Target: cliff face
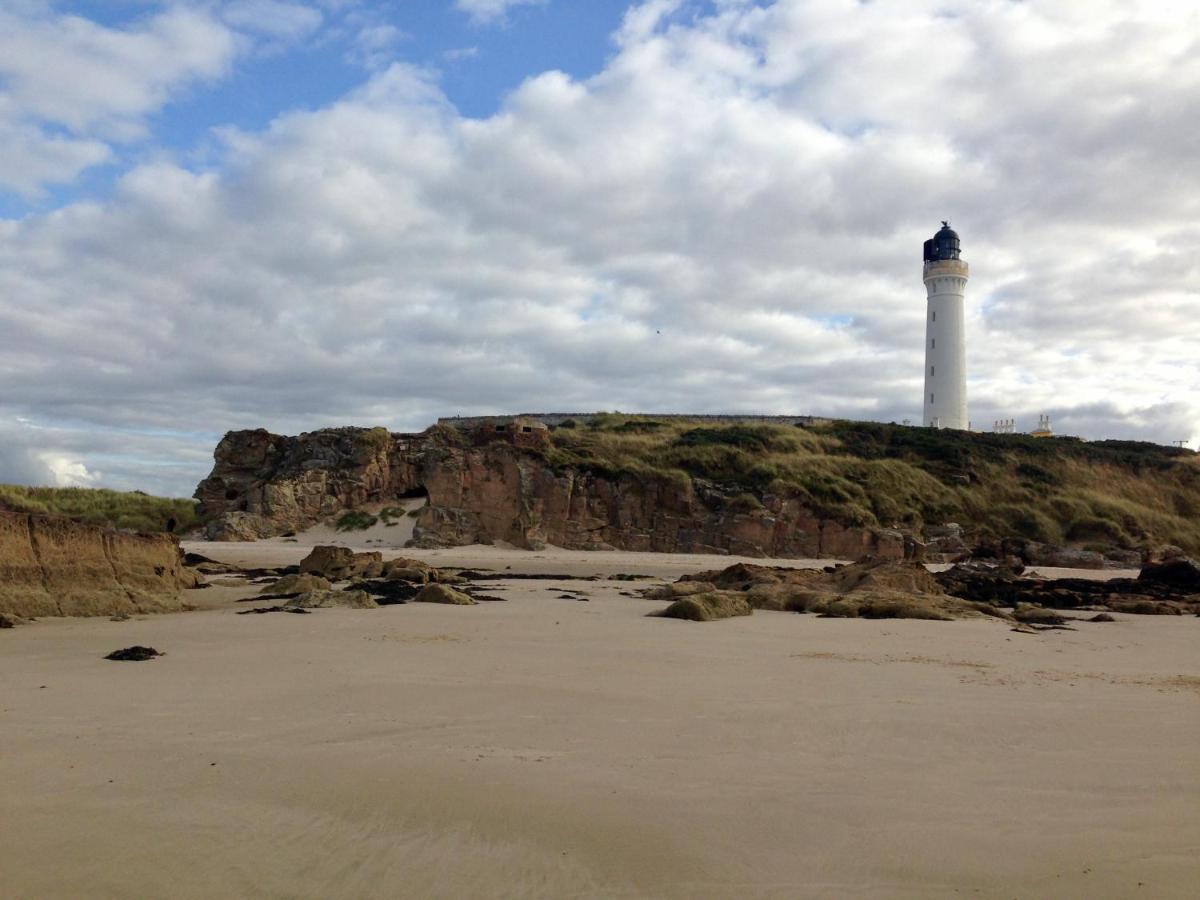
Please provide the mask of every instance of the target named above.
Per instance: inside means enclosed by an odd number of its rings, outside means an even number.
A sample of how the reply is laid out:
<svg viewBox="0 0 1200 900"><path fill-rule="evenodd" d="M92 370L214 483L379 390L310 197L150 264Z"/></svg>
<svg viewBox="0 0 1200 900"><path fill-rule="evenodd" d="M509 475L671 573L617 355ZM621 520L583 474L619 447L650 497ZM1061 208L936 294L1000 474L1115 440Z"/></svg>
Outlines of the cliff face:
<svg viewBox="0 0 1200 900"><path fill-rule="evenodd" d="M742 513L698 495L696 486L687 478L627 474L611 477L573 467L554 467L536 452L528 452L510 438L468 444L457 432L436 428L419 435L390 435L379 429L337 429L284 438L261 431L229 432L216 449L214 472L197 487L202 514L215 517L208 528L211 539L252 539L303 529L346 509L427 494L428 502L416 522L415 541L425 545L457 545L506 541L525 548L547 543L573 549L620 549L668 552L725 552L755 556L855 558L867 552L885 556L902 556L903 538L897 531L847 527L816 517L796 500L768 495L762 498L762 508Z"/></svg>
<svg viewBox="0 0 1200 900"><path fill-rule="evenodd" d="M179 590L195 583L184 569L178 541L167 535L136 535L120 533L58 517L0 511L0 611L22 617L107 615L173 611L181 608Z"/></svg>
<svg viewBox="0 0 1200 900"><path fill-rule="evenodd" d="M750 556L856 558L865 553L902 556L903 537L893 532L849 528L817 518L795 501L766 496L761 510L745 513L709 508L686 479L624 476L614 479L570 469L557 472L538 459L516 454L503 443L465 451L441 450L429 453L425 480L431 503L418 522L419 538L447 544L473 543L501 539L524 547L547 543L573 549L617 549L641 551L696 553L731 553Z"/></svg>
<svg viewBox="0 0 1200 900"><path fill-rule="evenodd" d="M419 471L425 443L422 436L391 435L383 429L327 429L295 437L276 436L262 429L227 433L214 452L215 464L211 475L200 483L194 495L201 502L200 514L216 518L208 527L209 537L216 540L251 540L306 528L337 513L371 503L392 500L419 490L421 479Z"/></svg>

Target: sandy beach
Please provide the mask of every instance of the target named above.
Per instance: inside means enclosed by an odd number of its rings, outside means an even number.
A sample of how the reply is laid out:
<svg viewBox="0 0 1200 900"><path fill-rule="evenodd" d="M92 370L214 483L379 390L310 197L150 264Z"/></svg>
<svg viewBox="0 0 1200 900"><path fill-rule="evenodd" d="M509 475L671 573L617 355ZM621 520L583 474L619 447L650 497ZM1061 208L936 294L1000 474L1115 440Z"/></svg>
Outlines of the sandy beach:
<svg viewBox="0 0 1200 900"><path fill-rule="evenodd" d="M730 563L732 558L472 548L411 552L432 563L496 570L487 590L510 601L465 607L412 604L373 610L318 610L310 615L237 615L245 588L196 591L197 612L131 619L48 619L0 634L0 896L18 898L77 897L1186 897L1200 879L1200 619L1117 615L1117 622L1026 636L997 621L848 620L759 611L750 617L704 624L645 617L660 605L632 595L640 584L613 580L503 580L507 574L648 575L663 578ZM188 547L213 558L257 565L296 563L307 547L279 541ZM153 645L167 656L138 665L105 661L104 653L131 644Z"/></svg>

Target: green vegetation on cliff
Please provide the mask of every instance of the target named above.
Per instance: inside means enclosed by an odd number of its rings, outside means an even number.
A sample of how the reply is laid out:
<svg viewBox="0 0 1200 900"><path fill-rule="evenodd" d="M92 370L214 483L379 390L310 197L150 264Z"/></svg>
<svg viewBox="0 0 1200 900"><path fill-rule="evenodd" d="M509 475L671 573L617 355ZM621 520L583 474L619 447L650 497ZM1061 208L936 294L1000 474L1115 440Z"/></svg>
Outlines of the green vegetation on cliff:
<svg viewBox="0 0 1200 900"><path fill-rule="evenodd" d="M359 531L369 529L379 521L378 517L360 510L353 510L343 514L336 521L336 531Z"/></svg>
<svg viewBox="0 0 1200 900"><path fill-rule="evenodd" d="M195 500L154 497L140 492L120 492L106 489L33 487L0 484L0 509L19 512L61 515L90 524L105 525L118 529L148 533L165 531L169 520L175 519L175 533L182 533L198 526Z"/></svg>
<svg viewBox="0 0 1200 900"><path fill-rule="evenodd" d="M1024 435L981 434L864 422L836 421L802 428L768 424L715 425L602 414L572 427L553 430L547 447L534 451L555 467L588 470L607 477L631 476L692 483L698 491L748 512L769 495L799 499L818 514L849 525L916 526L955 521L985 537L1014 537L1095 548L1133 548L1155 542L1169 542L1200 553L1200 458L1190 450L1131 441L1086 442L1070 438L1037 439Z"/></svg>

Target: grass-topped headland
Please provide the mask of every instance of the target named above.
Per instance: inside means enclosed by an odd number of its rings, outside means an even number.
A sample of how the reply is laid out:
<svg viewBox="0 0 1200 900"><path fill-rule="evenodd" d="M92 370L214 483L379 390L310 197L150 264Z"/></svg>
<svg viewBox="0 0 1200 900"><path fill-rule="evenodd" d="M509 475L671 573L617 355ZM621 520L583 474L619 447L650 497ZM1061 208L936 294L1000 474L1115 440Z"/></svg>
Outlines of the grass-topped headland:
<svg viewBox="0 0 1200 900"><path fill-rule="evenodd" d="M0 510L65 516L82 522L136 532L160 532L168 530L168 524L173 520L175 533L185 533L199 524L195 501L190 499L156 497L138 491L122 492L105 489L70 487L32 487L0 484Z"/></svg>
<svg viewBox="0 0 1200 900"><path fill-rule="evenodd" d="M602 414L553 429L545 447L528 449L557 469L574 468L613 478L665 479L692 486L708 503L739 511L753 511L769 496L799 499L820 515L851 525L910 526L957 522L986 538L1014 537L1100 549L1133 548L1166 541L1200 553L1200 457L1190 450L1132 441L1084 441L1073 438L1035 438L1025 435L974 433L865 422L834 421L801 427L775 424L718 424Z"/></svg>

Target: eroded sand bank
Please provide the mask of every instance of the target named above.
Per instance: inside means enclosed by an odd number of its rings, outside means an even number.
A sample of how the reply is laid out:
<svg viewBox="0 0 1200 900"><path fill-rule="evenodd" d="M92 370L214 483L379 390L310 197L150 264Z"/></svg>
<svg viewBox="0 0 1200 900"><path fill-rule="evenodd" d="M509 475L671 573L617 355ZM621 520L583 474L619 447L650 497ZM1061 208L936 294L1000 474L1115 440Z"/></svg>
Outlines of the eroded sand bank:
<svg viewBox="0 0 1200 900"><path fill-rule="evenodd" d="M488 589L510 601L465 608L414 604L368 611L320 610L311 615L237 616L236 588L213 589L208 611L128 620L48 620L0 634L0 894L6 897L131 896L411 897L1190 896L1200 876L1200 619L1118 616L1115 623L1034 635L1014 634L1001 621L859 621L765 612L709 625L644 617L656 605L629 595L626 581L512 581ZM573 554L465 548L416 554L432 562L520 572L677 574L732 561L621 553ZM307 550L297 544L266 543L196 547L207 555L262 564L296 562ZM155 646L168 655L147 663L108 663L103 653L133 643ZM565 587L590 602L559 599Z"/></svg>

